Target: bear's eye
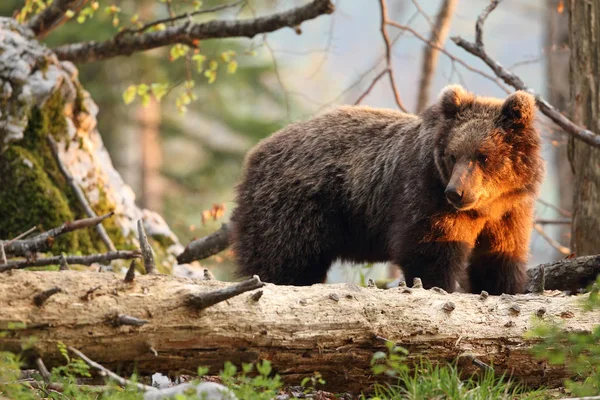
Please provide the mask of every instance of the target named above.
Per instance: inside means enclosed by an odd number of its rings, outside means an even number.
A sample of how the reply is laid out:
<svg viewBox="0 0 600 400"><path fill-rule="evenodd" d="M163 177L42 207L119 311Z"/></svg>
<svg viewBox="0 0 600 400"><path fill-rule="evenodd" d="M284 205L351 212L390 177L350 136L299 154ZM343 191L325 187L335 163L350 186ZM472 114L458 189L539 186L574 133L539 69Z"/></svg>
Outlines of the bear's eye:
<svg viewBox="0 0 600 400"><path fill-rule="evenodd" d="M488 160L488 159L487 155L480 153L477 156L477 161L482 164L485 164Z"/></svg>
<svg viewBox="0 0 600 400"><path fill-rule="evenodd" d="M455 155L452 154L449 156L452 163L456 163L456 159Z"/></svg>

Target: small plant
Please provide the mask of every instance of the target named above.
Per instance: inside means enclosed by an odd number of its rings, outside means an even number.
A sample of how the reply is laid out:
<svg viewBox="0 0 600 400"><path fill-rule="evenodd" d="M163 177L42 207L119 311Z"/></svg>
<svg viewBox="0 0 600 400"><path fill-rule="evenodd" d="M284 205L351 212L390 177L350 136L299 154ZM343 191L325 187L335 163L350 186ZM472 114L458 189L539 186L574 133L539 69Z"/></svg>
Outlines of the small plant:
<svg viewBox="0 0 600 400"><path fill-rule="evenodd" d="M600 325L596 326L591 332L567 332L560 323L554 321L540 322L527 334L531 338L539 338L543 339L533 349L534 354L539 358L545 360L551 364L557 365L564 364L573 373L574 377L565 381L565 388L575 396L580 397L600 395ZM583 300L583 308L588 311L600 309L600 301L599 294L600 276L591 289L588 296Z"/></svg>
<svg viewBox="0 0 600 400"><path fill-rule="evenodd" d="M503 376L497 378L492 370L486 371L480 376L473 376L465 380L461 378L458 368L453 364L434 364L427 360L422 360L411 370L406 363L408 351L402 347L396 346L393 342L387 341L386 345L389 353L381 352L374 353L371 363L373 372L377 375L385 375L397 379L396 384L376 384L373 397L362 397L362 399L379 400L406 399L471 399L475 400L512 399L541 399L541 392L526 392L524 388L511 382Z"/></svg>

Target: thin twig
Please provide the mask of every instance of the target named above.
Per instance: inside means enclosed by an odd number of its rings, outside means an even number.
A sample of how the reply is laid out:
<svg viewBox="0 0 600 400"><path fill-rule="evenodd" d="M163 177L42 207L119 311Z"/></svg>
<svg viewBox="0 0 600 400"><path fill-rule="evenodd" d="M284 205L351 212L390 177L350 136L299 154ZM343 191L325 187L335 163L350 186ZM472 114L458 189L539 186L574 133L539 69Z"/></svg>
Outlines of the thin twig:
<svg viewBox="0 0 600 400"><path fill-rule="evenodd" d="M90 366L102 372L117 382L123 387L131 385L135 385L138 389L145 392L152 391L157 391L158 389L154 387L145 385L140 383L135 383L131 381L121 377L98 363L92 360L80 351L70 346L66 349L80 358Z"/></svg>
<svg viewBox="0 0 600 400"><path fill-rule="evenodd" d="M545 225L549 224L552 225L568 225L572 223L572 219L536 219L535 222L536 224Z"/></svg>
<svg viewBox="0 0 600 400"><path fill-rule="evenodd" d="M121 251L110 252L99 254L80 256L70 256L64 257L67 263L81 265L90 265L96 263L103 262L107 263L113 260L139 258L142 254L138 251L131 251L119 250ZM0 265L0 272L5 272L14 269L21 269L29 267L35 267L53 265L59 265L61 256L52 256L54 257L39 258L36 260L29 260L9 261L8 263Z"/></svg>
<svg viewBox="0 0 600 400"><path fill-rule="evenodd" d="M28 235L36 230L38 228L35 226L33 227L32 227L26 231L20 234L14 238L10 240L6 243L8 245L14 242L14 241L22 239Z"/></svg>
<svg viewBox="0 0 600 400"><path fill-rule="evenodd" d="M388 21L387 23L395 27L409 32L415 36L416 38L420 40L444 54L454 62L458 63L468 70L486 78L492 81L498 85L504 92L509 93L509 91L501 82L498 78L488 74L468 64L464 61L448 52L446 49L436 45L436 44L431 42L409 26L398 23L394 21Z"/></svg>
<svg viewBox="0 0 600 400"><path fill-rule="evenodd" d="M542 226L538 224L534 224L534 228L539 235L546 240L546 242L561 253L566 255L570 255L571 254L571 250L569 248L562 245L552 238L543 230Z"/></svg>
<svg viewBox="0 0 600 400"><path fill-rule="evenodd" d="M568 210L562 208L546 201L542 199L538 198L537 201L545 206L549 207L553 209L565 217L570 218L572 217L572 212Z"/></svg>
<svg viewBox="0 0 600 400"><path fill-rule="evenodd" d="M142 256L144 263L146 274L154 274L157 272L156 269L153 252L152 248L149 243L144 229L142 220L138 220L137 224L138 232L138 236L140 244L140 248Z"/></svg>
<svg viewBox="0 0 600 400"><path fill-rule="evenodd" d="M411 0L417 11L427 22L431 30L434 31L435 29L436 28L429 15L426 13L424 11L417 0Z"/></svg>
<svg viewBox="0 0 600 400"><path fill-rule="evenodd" d="M249 279L227 287L209 292L191 294L188 296L187 303L198 310L202 310L220 302L227 300L242 293L263 287L265 284L260 281L259 277L256 275Z"/></svg>
<svg viewBox="0 0 600 400"><path fill-rule="evenodd" d="M77 198L84 209L88 217L93 218L97 218L96 214L90 205L83 191L68 171L61 159L59 153L57 143L51 135L47 135L47 139L52 151L57 164L61 172L64 176L68 183L74 191ZM96 224L96 230L100 238L109 251L115 251L116 249L105 229L101 224Z"/></svg>
<svg viewBox="0 0 600 400"><path fill-rule="evenodd" d="M483 25L487 17L501 1L499 0L493 0L478 18L476 26L476 39L475 43L469 42L460 37L452 37L454 43L468 52L484 61L494 72L494 73L506 83L516 89L527 91L535 95L536 103L540 111L566 132L576 138L594 147L600 148L600 135L579 126L566 117L558 110L530 88L525 85L521 78L504 67L486 53L482 39Z"/></svg>
<svg viewBox="0 0 600 400"><path fill-rule="evenodd" d="M115 213L111 212L102 216L83 219L67 222L58 227L54 228L28 239L20 240L16 240L18 237L4 244L6 253L15 256L27 256L33 253L46 251L50 249L54 242L54 238L73 231L90 227L97 225Z"/></svg>
<svg viewBox="0 0 600 400"><path fill-rule="evenodd" d="M382 71L373 79L371 83L367 88L354 103L356 105L360 104L364 99L371 91L379 80L386 74L389 73L389 68L388 70L387 68Z"/></svg>
<svg viewBox="0 0 600 400"><path fill-rule="evenodd" d="M247 0L241 0L236 2L215 6L210 8L206 8L183 14L172 16L168 18L160 19L151 22L144 25L138 29L124 29L120 34L137 34L142 33L151 28L158 25L172 23L182 19L189 19L192 17L197 15L215 12L235 7L244 3Z"/></svg>
<svg viewBox="0 0 600 400"><path fill-rule="evenodd" d="M387 71L389 78L391 87L394 97L396 103L399 108L404 112L408 112L407 108L404 105L400 96L395 80L395 76L393 70L392 60L391 53L391 44L388 33L387 28L388 18L387 5L386 0L379 0L380 6L381 17L380 21L380 25L381 34L383 38L385 46L385 58L387 67Z"/></svg>

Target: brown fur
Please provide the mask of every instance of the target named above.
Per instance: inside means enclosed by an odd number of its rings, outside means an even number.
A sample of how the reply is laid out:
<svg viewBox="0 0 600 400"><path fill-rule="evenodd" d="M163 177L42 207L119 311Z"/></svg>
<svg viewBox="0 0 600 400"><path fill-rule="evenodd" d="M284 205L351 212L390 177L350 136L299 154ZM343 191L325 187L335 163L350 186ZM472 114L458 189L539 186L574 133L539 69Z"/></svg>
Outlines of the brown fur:
<svg viewBox="0 0 600 400"><path fill-rule="evenodd" d="M408 281L420 276L425 287L437 286L452 291L456 281L466 282L469 290L475 292L485 289L491 293L514 293L523 291L526 281L525 267L532 224L534 202L544 172L539 152L539 136L533 126L535 108L533 96L525 92L516 92L504 100L477 97L458 86L448 86L435 104L418 116L387 110L356 106L345 106L305 122L291 124L260 143L247 156L243 178L237 188L237 206L233 214L233 247L238 260L240 275L258 274L264 281L280 284L307 285L323 281L332 262L337 259L359 262L390 261L400 265Z"/></svg>

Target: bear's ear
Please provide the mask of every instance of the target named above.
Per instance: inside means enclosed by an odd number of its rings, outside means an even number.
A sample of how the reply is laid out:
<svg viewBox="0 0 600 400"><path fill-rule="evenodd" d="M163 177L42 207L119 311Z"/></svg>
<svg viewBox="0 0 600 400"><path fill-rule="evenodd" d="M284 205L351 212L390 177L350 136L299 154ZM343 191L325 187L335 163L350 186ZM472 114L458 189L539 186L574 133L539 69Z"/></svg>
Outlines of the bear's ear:
<svg viewBox="0 0 600 400"><path fill-rule="evenodd" d="M461 85L453 84L445 87L441 92L438 98L438 102L440 106L441 110L445 117L450 118L454 118L459 112L472 105L474 98L473 94L466 91Z"/></svg>
<svg viewBox="0 0 600 400"><path fill-rule="evenodd" d="M533 123L535 116L535 99L533 95L525 91L517 91L506 98L502 106L501 113L501 119L503 124L508 128L521 128L529 126Z"/></svg>

